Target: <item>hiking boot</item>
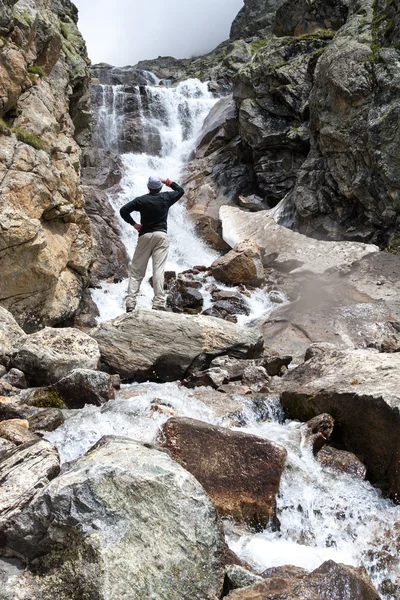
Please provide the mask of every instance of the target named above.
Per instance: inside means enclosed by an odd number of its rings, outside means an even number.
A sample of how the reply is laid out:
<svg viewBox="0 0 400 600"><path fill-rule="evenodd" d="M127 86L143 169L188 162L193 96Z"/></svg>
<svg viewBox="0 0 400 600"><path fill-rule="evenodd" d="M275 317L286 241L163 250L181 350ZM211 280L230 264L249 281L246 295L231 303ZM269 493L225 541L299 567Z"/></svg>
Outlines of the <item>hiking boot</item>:
<svg viewBox="0 0 400 600"><path fill-rule="evenodd" d="M135 310L135 306L127 306L126 309L126 313L130 313L134 311Z"/></svg>
<svg viewBox="0 0 400 600"><path fill-rule="evenodd" d="M166 312L168 310L165 306L159 305L161 306L152 306L152 309L155 310L162 311Z"/></svg>

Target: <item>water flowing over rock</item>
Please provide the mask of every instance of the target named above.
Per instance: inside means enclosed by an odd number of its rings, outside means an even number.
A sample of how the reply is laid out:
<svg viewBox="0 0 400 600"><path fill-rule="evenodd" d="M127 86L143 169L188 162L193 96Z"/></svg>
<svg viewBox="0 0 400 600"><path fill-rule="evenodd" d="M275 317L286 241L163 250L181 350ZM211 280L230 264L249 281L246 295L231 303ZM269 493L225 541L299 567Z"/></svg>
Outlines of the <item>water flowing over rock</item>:
<svg viewBox="0 0 400 600"><path fill-rule="evenodd" d="M13 358L13 365L23 371L31 383L38 385L43 385L54 383L75 369L79 368L97 370L100 354L97 342L86 334L78 330L70 328L60 329L45 328L41 331L27 336L23 344Z"/></svg>
<svg viewBox="0 0 400 600"><path fill-rule="evenodd" d="M279 490L279 484L286 457L286 450L277 444L246 434L212 426L203 422L190 419L172 418L164 425L160 436L163 444L177 461L197 478L213 500L220 515L233 517L239 524L244 522L257 529L261 529L269 523L274 524L276 519L275 510L275 497Z"/></svg>
<svg viewBox="0 0 400 600"><path fill-rule="evenodd" d="M0 158L2 205L1 210L2 232L0 239L2 274L0 285L0 301L2 306L11 311L19 323L31 331L46 325L58 324L71 317L78 307L84 283L92 258L92 244L88 219L84 210L82 194L79 182L80 172L79 162L80 151L77 141L82 144L87 143L90 131L88 59L84 42L76 26L76 15L70 5L35 2L17 2L13 7L13 29L1 43L0 54L0 115L4 120L1 130L1 145Z"/></svg>
<svg viewBox="0 0 400 600"><path fill-rule="evenodd" d="M195 317L187 315L139 309L129 314L101 324L90 333L99 344L102 362L125 378L132 379L142 378L159 379L163 381L171 381L182 378L194 370L206 365L215 357L224 354L240 358L251 358L260 356L263 346L263 339L259 333L208 317L199 316Z"/></svg>
<svg viewBox="0 0 400 600"><path fill-rule="evenodd" d="M396 354L382 354L369 350L338 350L328 345L313 345L305 363L288 373L283 379L275 380L277 386L284 390L282 394L282 402L289 416L294 419L305 420L321 413L333 414L337 425L340 429L339 439L343 448L361 457L368 470L368 476L373 482L382 484L394 497L399 493L400 485L399 449L398 445L400 424L398 411L399 403L399 377L400 356Z"/></svg>
<svg viewBox="0 0 400 600"><path fill-rule="evenodd" d="M197 481L163 451L125 438L104 438L88 454L68 466L59 477L39 495L21 516L9 521L4 538L9 549L14 549L30 558L39 557L35 563L43 577L37 578L45 592L61 597L79 594L82 598L89 594L103 600L127 597L154 597L165 600L175 597L190 600L214 600L222 588L223 572L222 559L223 537L213 504Z"/></svg>

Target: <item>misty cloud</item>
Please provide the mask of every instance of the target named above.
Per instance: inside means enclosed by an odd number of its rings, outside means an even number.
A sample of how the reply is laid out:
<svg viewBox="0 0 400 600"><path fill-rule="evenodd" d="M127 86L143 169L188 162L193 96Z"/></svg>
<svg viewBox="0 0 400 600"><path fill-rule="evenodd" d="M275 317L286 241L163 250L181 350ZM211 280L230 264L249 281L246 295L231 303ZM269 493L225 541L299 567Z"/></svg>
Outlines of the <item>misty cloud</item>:
<svg viewBox="0 0 400 600"><path fill-rule="evenodd" d="M125 0L114 0L111 4L110 0L75 0L79 13L79 27L87 43L89 55L93 63L106 62L118 66L134 64L140 60L156 58L160 55L170 55L179 58L185 58L210 51L221 42L228 38L231 23L243 4L243 0L202 0L198 2L187 0Z"/></svg>

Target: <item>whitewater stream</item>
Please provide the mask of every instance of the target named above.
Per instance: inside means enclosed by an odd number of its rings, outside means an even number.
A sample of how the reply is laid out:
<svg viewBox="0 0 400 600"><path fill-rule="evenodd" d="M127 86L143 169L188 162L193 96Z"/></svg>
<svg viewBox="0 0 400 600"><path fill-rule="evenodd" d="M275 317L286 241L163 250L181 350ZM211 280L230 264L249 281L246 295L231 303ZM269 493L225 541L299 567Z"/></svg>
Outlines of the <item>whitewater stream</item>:
<svg viewBox="0 0 400 600"><path fill-rule="evenodd" d="M308 448L302 447L298 422L286 422L278 400L269 398L261 414L246 397L237 398L246 405L243 413L241 430L283 444L289 453L277 501L277 511L281 524L280 531L267 530L256 534L226 522L227 541L234 551L260 571L269 567L290 564L313 570L328 559L350 565L365 565L377 588L385 580L396 581L399 565L395 527L400 521L400 508L382 497L380 493L367 482L362 482L348 475L334 473L320 466ZM117 399L100 408L89 405L78 411L70 411L70 416L63 426L46 437L58 446L63 463L79 457L104 435L122 435L146 442L156 441L159 430L171 413L229 427L233 424L216 414L214 410L194 396L193 392L174 383L160 384L149 383L122 386ZM146 180L153 173L179 182L185 162L190 159L204 119L217 100L209 92L206 85L197 80L189 80L174 87L160 86L158 79L149 74L146 91L149 109L141 114L143 127L155 125L161 134L161 151L158 155L144 154L124 154L122 158L125 169L121 193L112 203L117 214L121 206L129 200L146 192ZM171 247L167 269L178 273L197 265L209 266L218 255L199 240L185 213L184 204L179 203L170 210L169 231ZM110 149L118 150L118 139L123 123L116 111L123 101L121 86L103 86L104 103L100 121L104 130L98 134ZM94 290L93 297L100 310L100 321L114 318L123 312L127 281L116 284L104 283L101 289ZM251 317L240 317L241 324L270 312L274 306L266 294L258 292L248 299L251 309ZM131 256L138 238L131 227L121 221L122 238ZM139 306L151 307L152 289L144 280ZM386 584L382 599L391 600L395 598ZM155 406L168 406L168 413L160 412ZM205 308L210 300L205 293Z"/></svg>

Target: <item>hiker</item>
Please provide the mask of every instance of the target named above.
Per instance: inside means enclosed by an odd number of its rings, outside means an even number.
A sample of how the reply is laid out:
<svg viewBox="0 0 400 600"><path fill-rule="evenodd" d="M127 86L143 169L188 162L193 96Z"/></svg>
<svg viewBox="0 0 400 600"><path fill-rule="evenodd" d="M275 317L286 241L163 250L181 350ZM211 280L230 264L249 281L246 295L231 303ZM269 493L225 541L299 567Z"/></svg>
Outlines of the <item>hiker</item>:
<svg viewBox="0 0 400 600"><path fill-rule="evenodd" d="M120 216L140 233L136 249L132 260L126 304L126 312L134 311L141 283L145 275L150 256L153 262L153 286L154 296L152 308L158 310L165 310L164 279L165 266L168 254L169 244L167 233L167 218L170 207L178 201L184 194L184 190L176 183L168 179L161 179L156 176L151 176L147 182L149 193L129 202L120 209ZM141 219L141 224L136 223L131 216L132 211L140 211ZM161 192L163 184L171 188L173 192Z"/></svg>

